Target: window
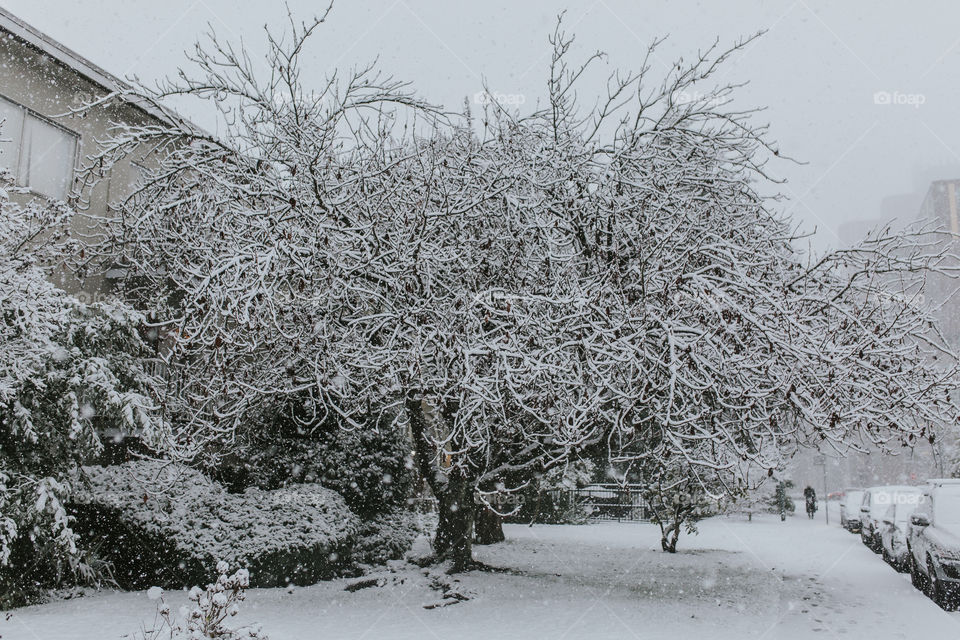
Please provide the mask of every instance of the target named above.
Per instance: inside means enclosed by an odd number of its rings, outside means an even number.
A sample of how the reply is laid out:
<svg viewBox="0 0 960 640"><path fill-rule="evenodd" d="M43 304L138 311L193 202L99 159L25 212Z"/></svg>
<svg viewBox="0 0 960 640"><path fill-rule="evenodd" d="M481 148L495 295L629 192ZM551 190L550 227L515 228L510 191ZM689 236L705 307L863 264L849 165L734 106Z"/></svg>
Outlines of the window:
<svg viewBox="0 0 960 640"><path fill-rule="evenodd" d="M0 126L0 168L8 169L14 176L18 184L46 196L59 199L66 199L72 182L77 150L77 135L4 98L0 98L0 118L3 122Z"/></svg>
<svg viewBox="0 0 960 640"><path fill-rule="evenodd" d="M17 106L4 100L0 99L0 135L0 168L6 169L16 175L18 166L19 150L19 141L23 126L24 110Z"/></svg>

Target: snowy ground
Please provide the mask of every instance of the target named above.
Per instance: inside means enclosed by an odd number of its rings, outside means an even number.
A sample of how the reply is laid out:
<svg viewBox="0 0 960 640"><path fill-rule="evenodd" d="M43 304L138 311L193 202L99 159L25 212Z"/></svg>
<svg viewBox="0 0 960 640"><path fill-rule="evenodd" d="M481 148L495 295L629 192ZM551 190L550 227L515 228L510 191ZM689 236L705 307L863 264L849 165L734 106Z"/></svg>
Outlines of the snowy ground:
<svg viewBox="0 0 960 640"><path fill-rule="evenodd" d="M252 590L241 618L259 621L272 640L441 638L476 639L505 638L707 638L714 639L776 638L932 638L960 638L960 614L943 612L910 586L909 577L896 573L852 536L835 525L799 516L782 523L766 516L750 522L719 517L702 523L700 536L681 538L682 552L672 557L657 550L658 538L652 525L610 523L584 526L507 526L507 543L476 549L479 560L513 570L508 573L471 573L460 576L458 588L472 597L468 602L429 610L423 607L440 599L427 576L409 566L392 575L386 586L349 593L342 590L349 581L336 581L294 590ZM16 610L8 620L0 620L2 640L102 640L125 637L153 619L154 604L142 593L101 593L86 597ZM179 593L167 597L175 609L186 599Z"/></svg>

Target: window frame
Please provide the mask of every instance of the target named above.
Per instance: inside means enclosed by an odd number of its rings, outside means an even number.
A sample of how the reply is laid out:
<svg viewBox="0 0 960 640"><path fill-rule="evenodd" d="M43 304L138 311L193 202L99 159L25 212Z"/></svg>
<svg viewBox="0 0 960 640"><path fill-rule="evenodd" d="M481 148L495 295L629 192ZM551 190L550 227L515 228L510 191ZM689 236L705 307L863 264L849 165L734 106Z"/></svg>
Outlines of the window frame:
<svg viewBox="0 0 960 640"><path fill-rule="evenodd" d="M65 202L70 200L73 194L81 150L81 134L13 99L0 92L0 99L21 110L23 114L20 125L20 130L16 139L17 151L16 166L10 169L17 185L27 189L31 195L54 200L60 200L59 196L52 196L41 192L28 185L22 184L22 178L20 174L20 167L23 161L22 157L24 141L24 134L27 124L27 118L31 117L52 126L74 139L74 152L67 180L67 188L63 198Z"/></svg>

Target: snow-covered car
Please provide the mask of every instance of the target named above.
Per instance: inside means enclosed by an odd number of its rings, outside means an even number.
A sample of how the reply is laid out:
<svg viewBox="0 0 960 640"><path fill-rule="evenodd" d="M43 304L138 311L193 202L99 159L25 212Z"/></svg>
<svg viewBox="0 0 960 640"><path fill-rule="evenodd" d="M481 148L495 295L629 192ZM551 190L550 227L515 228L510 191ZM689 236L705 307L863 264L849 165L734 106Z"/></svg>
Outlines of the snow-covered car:
<svg viewBox="0 0 960 640"><path fill-rule="evenodd" d="M860 529L860 509L863 499L864 491L861 489L847 489L840 501L840 514L841 526L853 533L859 533Z"/></svg>
<svg viewBox="0 0 960 640"><path fill-rule="evenodd" d="M880 486L869 488L865 490L860 510L861 525L860 530L861 539L865 545L876 553L881 553L882 549L881 533L882 519L888 508L900 500L902 496L916 496L911 499L918 503L921 488L913 486Z"/></svg>
<svg viewBox="0 0 960 640"><path fill-rule="evenodd" d="M960 594L960 480L930 480L916 509L910 517L907 533L911 579L914 586L924 591L936 604L946 609L954 607Z"/></svg>
<svg viewBox="0 0 960 640"><path fill-rule="evenodd" d="M889 506L881 521L881 533L882 555L885 561L899 572L903 573L909 571L909 552L907 544L907 530L910 517L917 507L922 494L919 490L916 494L899 494L903 499Z"/></svg>

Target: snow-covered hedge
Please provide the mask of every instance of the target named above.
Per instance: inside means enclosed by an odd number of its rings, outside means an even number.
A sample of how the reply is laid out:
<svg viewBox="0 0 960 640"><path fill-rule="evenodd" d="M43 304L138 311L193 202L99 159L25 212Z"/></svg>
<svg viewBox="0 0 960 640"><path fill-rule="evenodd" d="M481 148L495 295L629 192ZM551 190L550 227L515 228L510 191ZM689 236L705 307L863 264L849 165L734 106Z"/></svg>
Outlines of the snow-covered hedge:
<svg viewBox="0 0 960 640"><path fill-rule="evenodd" d="M174 587L200 583L219 560L250 570L251 584L260 587L308 584L349 570L349 554L362 525L338 494L317 484L303 484L273 491L250 489L240 494L228 493L222 486L193 469L168 462L138 461L111 467L84 467L90 485L77 494L73 507L77 530L87 546L96 545L105 558L113 562L117 582L125 588L142 588L156 585Z"/></svg>
<svg viewBox="0 0 960 640"><path fill-rule="evenodd" d="M395 510L364 522L351 553L351 558L356 564L379 565L389 560L402 558L411 547L416 538L427 529L423 515L407 510Z"/></svg>

